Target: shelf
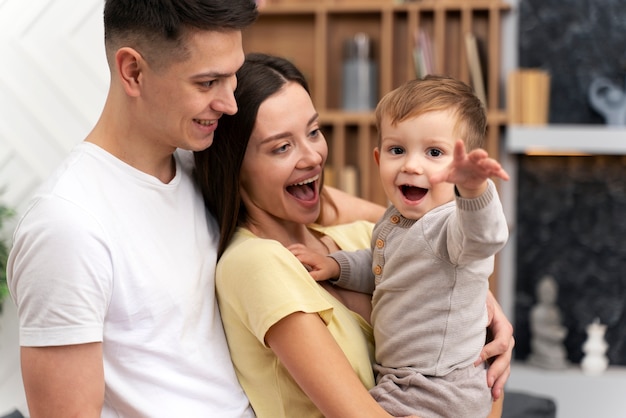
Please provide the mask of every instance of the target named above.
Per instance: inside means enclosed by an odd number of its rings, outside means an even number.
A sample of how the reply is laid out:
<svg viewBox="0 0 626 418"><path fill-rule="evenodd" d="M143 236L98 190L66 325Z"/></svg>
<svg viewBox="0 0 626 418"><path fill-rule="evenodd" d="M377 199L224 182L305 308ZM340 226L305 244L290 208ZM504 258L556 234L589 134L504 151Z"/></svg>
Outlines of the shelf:
<svg viewBox="0 0 626 418"><path fill-rule="evenodd" d="M415 37L422 32L428 34L432 42L434 73L449 75L469 84L471 79L466 43L466 33L473 33L485 58L481 61L487 100L487 131L485 148L490 155L498 157L501 134L508 120L501 94L501 22L503 14L512 8L505 0L419 0L400 3L395 0L267 0L256 22L243 31L243 47L246 52L261 52L281 56L290 60L301 70L308 82L314 104L320 115L320 126L329 146L326 183L385 206L388 202L381 185L373 155L378 139L373 111L355 112L342 110L344 42L360 32L367 34L372 43L372 58L377 68L377 99L416 76L414 59ZM492 291L497 294L497 290L492 279Z"/></svg>
<svg viewBox="0 0 626 418"><path fill-rule="evenodd" d="M359 112L336 110L320 111L320 120L325 124L336 124L357 125L363 123L369 123L373 125L375 124L375 116L373 111L365 111ZM494 111L489 111L487 115L488 124L499 125L503 125L507 122L506 112L502 110L496 110Z"/></svg>
<svg viewBox="0 0 626 418"><path fill-rule="evenodd" d="M267 5L260 10L262 14L314 13L318 11L329 12L358 12L362 11L367 12L385 10L403 11L412 10L462 10L460 9L487 10L493 8L501 10L508 10L512 7L507 3L504 3L500 0L431 0L411 1L403 3L399 3L389 0L343 0L308 0L290 1L270 0Z"/></svg>
<svg viewBox="0 0 626 418"><path fill-rule="evenodd" d="M470 84L471 77L466 50L465 34L472 32L479 41L481 50L487 57L483 64L487 97L487 140L486 148L490 155L498 156L501 131L508 121L503 107L500 80L501 16L512 7L502 0L424 0L402 3L392 0L267 0L267 5L262 9L257 22L243 32L243 44L245 52L263 52L284 57L292 61L304 74L308 82L314 104L320 114L320 123L330 149L328 164L340 179L344 170L355 171L357 186L349 188L363 198L386 205L387 200L380 185L372 154L378 139L373 111L358 112L344 111L342 105L344 42L359 32L365 32L372 41L373 60L377 68L377 99L416 76L413 57L415 37L419 31L426 32L432 41L434 73L449 75Z"/></svg>
<svg viewBox="0 0 626 418"><path fill-rule="evenodd" d="M336 111L324 111L320 112L320 120L325 124L337 124L358 125L363 123L367 123L373 125L375 124L375 116L373 112L366 111L360 112L353 112L334 110Z"/></svg>
<svg viewBox="0 0 626 418"><path fill-rule="evenodd" d="M601 125L552 125L538 126L522 125L508 126L505 143L506 151L513 154L544 155L626 155L626 127Z"/></svg>
<svg viewBox="0 0 626 418"><path fill-rule="evenodd" d="M489 111L502 109L500 94L500 18L502 13L510 9L509 4L499 0L434 0L404 3L364 1L291 1L271 2L262 9L258 21L244 32L244 50L249 51L261 51L283 56L293 61L304 73L311 85L312 96L318 109L340 109L341 69L343 58L343 41L358 32L365 32L373 42L374 59L379 69L379 97L411 78L415 77L412 54L415 31L419 29L429 33L433 43L435 66L434 72L451 75L469 83L470 77L465 48L464 34L468 32L474 33L481 43L489 62L485 69Z"/></svg>

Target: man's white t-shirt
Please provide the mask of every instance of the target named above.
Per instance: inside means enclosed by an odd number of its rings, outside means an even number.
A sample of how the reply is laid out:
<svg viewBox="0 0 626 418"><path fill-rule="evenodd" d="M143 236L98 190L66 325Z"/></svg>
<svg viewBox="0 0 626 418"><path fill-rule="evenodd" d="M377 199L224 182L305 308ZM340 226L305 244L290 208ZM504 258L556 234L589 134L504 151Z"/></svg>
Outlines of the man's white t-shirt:
<svg viewBox="0 0 626 418"><path fill-rule="evenodd" d="M25 346L50 346L102 342L106 388L102 417L254 417L234 372L215 299L214 278L218 230L214 221L206 212L202 198L192 178L193 157L190 152L176 151L176 177L167 184L122 162L94 144L83 142L76 147L61 166L37 193L17 227L7 269L11 294L18 307L20 322L20 345Z"/></svg>

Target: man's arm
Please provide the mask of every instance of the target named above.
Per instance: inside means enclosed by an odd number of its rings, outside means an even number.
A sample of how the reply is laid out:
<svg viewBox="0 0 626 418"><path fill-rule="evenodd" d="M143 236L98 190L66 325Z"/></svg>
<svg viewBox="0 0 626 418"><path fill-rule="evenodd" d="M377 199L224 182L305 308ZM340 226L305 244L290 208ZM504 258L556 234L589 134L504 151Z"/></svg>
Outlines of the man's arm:
<svg viewBox="0 0 626 418"><path fill-rule="evenodd" d="M496 300L493 294L489 290L487 298L487 304L489 315L488 335L493 338L483 348L480 359L475 362L475 366L483 362L482 361L492 360L487 372L487 384L492 390L492 396L495 400L499 399L502 395L505 384L510 375L512 354L515 345L515 341L513 335L513 326L506 317L501 307Z"/></svg>
<svg viewBox="0 0 626 418"><path fill-rule="evenodd" d="M102 354L102 344L98 342L85 344L63 346L41 347L21 347L21 364L23 381L29 410L31 418L48 417L52 418L77 417L100 417L104 398L104 378Z"/></svg>

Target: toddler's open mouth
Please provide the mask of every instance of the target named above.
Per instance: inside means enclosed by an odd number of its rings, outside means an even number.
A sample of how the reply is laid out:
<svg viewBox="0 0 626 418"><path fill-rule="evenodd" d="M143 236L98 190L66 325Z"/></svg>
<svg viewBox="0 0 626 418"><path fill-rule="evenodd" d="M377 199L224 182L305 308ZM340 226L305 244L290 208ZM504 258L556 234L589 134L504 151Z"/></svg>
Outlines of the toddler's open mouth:
<svg viewBox="0 0 626 418"><path fill-rule="evenodd" d="M400 186L400 190L405 198L410 201L419 201L428 193L428 189L418 187L409 185Z"/></svg>

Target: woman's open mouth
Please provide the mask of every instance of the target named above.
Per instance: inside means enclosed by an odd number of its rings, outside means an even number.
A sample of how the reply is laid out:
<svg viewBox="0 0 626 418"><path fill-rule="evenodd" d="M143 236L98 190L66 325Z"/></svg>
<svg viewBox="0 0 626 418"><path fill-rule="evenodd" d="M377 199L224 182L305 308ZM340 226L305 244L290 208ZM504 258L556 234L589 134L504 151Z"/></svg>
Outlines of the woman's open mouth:
<svg viewBox="0 0 626 418"><path fill-rule="evenodd" d="M315 176L297 183L287 186L286 190L290 194L296 198L300 200L307 201L311 201L317 198L317 190L316 183L320 176L315 174Z"/></svg>

